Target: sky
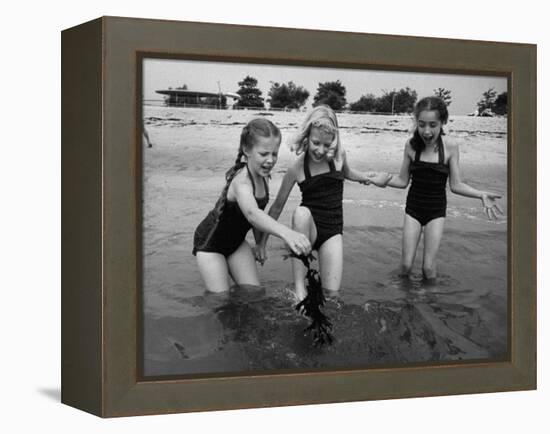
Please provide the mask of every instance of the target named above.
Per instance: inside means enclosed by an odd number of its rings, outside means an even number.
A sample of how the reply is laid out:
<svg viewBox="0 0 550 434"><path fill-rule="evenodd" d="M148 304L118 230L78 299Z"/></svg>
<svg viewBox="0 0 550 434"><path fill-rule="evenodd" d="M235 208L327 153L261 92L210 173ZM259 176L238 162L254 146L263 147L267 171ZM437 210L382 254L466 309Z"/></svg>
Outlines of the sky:
<svg viewBox="0 0 550 434"><path fill-rule="evenodd" d="M377 70L271 65L219 62L196 61L148 58L143 60L143 100L162 100L164 96L154 93L157 90L180 87L186 84L190 90L218 93L218 87L224 92L234 93L239 89L238 82L248 75L258 79L258 87L262 92L262 97L266 98L272 82L285 83L292 80L297 86L302 86L310 92L310 96L306 103L306 107L311 107L320 82L340 80L347 90L346 97L348 103L357 101L361 96L371 93L378 97L385 91L397 90L407 87L417 91L419 99L433 94L434 89L442 87L451 91L452 102L449 107L450 115L463 115L473 112L477 107L476 103L482 98L482 93L493 87L499 94L507 90L507 81L506 77L457 74L381 71Z"/></svg>

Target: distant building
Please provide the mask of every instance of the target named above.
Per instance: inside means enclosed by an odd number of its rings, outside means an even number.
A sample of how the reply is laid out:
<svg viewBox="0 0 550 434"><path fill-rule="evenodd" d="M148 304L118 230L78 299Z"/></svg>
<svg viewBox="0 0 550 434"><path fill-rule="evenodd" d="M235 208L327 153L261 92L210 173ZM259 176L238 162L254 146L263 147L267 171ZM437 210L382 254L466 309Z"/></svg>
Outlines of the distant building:
<svg viewBox="0 0 550 434"><path fill-rule="evenodd" d="M197 91L185 89L169 89L167 90L156 90L155 92L162 95L165 95L165 104L171 106L197 107L206 108L215 108L224 109L228 108L227 99L228 97L238 101L240 95L232 93L218 93Z"/></svg>

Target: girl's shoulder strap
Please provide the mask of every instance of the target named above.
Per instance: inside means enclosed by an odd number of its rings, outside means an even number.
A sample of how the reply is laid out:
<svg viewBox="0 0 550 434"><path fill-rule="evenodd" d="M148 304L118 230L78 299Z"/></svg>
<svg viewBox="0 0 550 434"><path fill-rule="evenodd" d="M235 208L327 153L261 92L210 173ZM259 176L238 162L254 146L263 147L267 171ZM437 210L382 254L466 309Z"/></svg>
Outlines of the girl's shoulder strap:
<svg viewBox="0 0 550 434"><path fill-rule="evenodd" d="M247 175L252 185L253 193L254 197L256 197L256 188L255 183L249 168L248 169L248 165L246 165L247 171ZM269 187L267 182L265 178L261 178L263 179L264 186L264 190L267 196L269 196Z"/></svg>
<svg viewBox="0 0 550 434"><path fill-rule="evenodd" d="M267 178L263 178L264 186L264 190L266 194L267 197L269 197L269 185L266 179Z"/></svg>
<svg viewBox="0 0 550 434"><path fill-rule="evenodd" d="M248 166L249 165L245 165L245 166L247 170L247 174L250 181L252 185L253 193L254 197L256 192L254 180L251 173L250 174L250 170Z"/></svg>
<svg viewBox="0 0 550 434"><path fill-rule="evenodd" d="M415 162L419 162L420 160L420 156L421 152L419 152L419 150L415 150L413 146L414 153L415 151L415 156L414 160Z"/></svg>
<svg viewBox="0 0 550 434"><path fill-rule="evenodd" d="M307 150L304 152L303 167L305 178L305 179L309 179L311 177L311 173L309 167L309 163L308 152Z"/></svg>
<svg viewBox="0 0 550 434"><path fill-rule="evenodd" d="M420 160L420 156L421 152L418 151L418 143L419 143L421 139L419 135L418 130L415 130L412 137L408 140L407 144L411 148L415 155L414 158L414 162L419 162Z"/></svg>
<svg viewBox="0 0 550 434"><path fill-rule="evenodd" d="M445 155L444 144L441 135L439 135L438 140L438 150L439 164L444 164L445 162Z"/></svg>

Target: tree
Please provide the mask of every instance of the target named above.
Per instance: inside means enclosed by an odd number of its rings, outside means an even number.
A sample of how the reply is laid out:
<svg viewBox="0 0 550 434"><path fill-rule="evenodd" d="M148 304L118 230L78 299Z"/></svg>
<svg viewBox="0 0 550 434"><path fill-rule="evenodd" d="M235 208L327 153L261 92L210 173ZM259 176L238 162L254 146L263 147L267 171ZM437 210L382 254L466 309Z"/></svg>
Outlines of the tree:
<svg viewBox="0 0 550 434"><path fill-rule="evenodd" d="M314 97L314 106L322 104L326 104L334 110L342 110L345 106L347 102L345 97L346 93L346 89L339 80L333 82L319 83L317 93Z"/></svg>
<svg viewBox="0 0 550 434"><path fill-rule="evenodd" d="M507 92L503 92L496 97L492 110L495 114L500 115L506 115L507 113Z"/></svg>
<svg viewBox="0 0 550 434"><path fill-rule="evenodd" d="M452 100L451 93L451 91L444 88L438 87L440 88L434 89L434 95L442 99L447 107L451 104Z"/></svg>
<svg viewBox="0 0 550 434"><path fill-rule="evenodd" d="M257 88L258 80L250 76L246 76L242 81L238 82L240 89L236 92L240 97L234 106L235 108L249 107L264 108L264 98L261 97L262 93L260 89Z"/></svg>
<svg viewBox="0 0 550 434"><path fill-rule="evenodd" d="M406 89L400 89L396 97L394 110L398 113L413 113L414 109L417 99L417 92L409 87L404 88Z"/></svg>
<svg viewBox="0 0 550 434"><path fill-rule="evenodd" d="M388 91L384 90L383 96L377 99L376 111L386 113L410 113L414 110L414 106L417 100L417 92L408 87L395 91L396 90Z"/></svg>
<svg viewBox="0 0 550 434"><path fill-rule="evenodd" d="M395 90L391 91L383 90L383 95L377 98L376 101L375 111L385 113L394 113L394 108L395 100L397 93Z"/></svg>
<svg viewBox="0 0 550 434"><path fill-rule="evenodd" d="M309 96L309 92L301 86L296 86L291 80L286 84L280 84L276 82L271 82L272 85L268 93L269 99L267 100L272 108L298 109L304 105Z"/></svg>
<svg viewBox="0 0 550 434"><path fill-rule="evenodd" d="M350 104L350 111L354 111L375 112L377 107L377 98L372 94L362 95L359 100L355 102Z"/></svg>
<svg viewBox="0 0 550 434"><path fill-rule="evenodd" d="M482 99L477 103L478 111L480 115L487 110L493 111L494 105L496 99L497 93L494 89L495 88L491 88L482 94Z"/></svg>

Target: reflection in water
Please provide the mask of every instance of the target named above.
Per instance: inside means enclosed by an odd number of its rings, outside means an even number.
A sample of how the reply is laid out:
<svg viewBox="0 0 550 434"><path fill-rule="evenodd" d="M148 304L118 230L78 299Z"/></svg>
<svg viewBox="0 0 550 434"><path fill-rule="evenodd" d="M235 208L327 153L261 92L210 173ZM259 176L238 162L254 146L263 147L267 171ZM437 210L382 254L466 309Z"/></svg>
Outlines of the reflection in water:
<svg viewBox="0 0 550 434"><path fill-rule="evenodd" d="M420 277L402 278L393 273L387 280L387 288L400 294L387 300L364 299L345 292L329 295L324 309L333 324L334 341L332 345L319 348L314 346L311 336L304 331L310 322L294 311L295 300L291 290L283 287L273 289L249 286L234 287L226 294L209 294L183 299L181 303L187 305L185 318L163 317L149 320L145 335L146 354L145 375L180 375L194 373L229 372L287 369L338 368L400 363L483 359L502 357L506 350L506 324L498 324L499 318L505 317L506 306L489 295L477 297L475 307L454 301L468 299L470 291L463 289L457 290L457 282L447 276L440 277L436 284L427 285ZM189 315L191 305L195 314Z"/></svg>

